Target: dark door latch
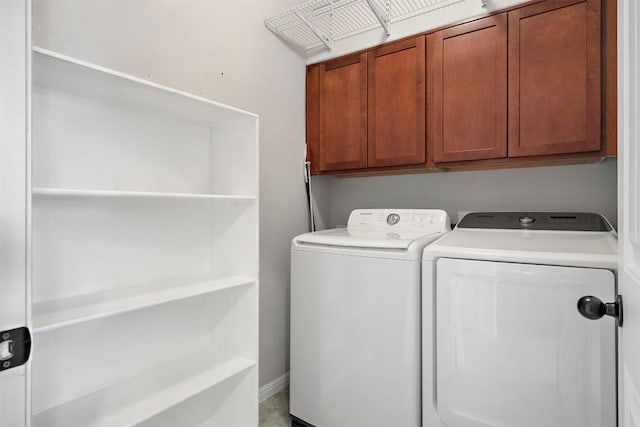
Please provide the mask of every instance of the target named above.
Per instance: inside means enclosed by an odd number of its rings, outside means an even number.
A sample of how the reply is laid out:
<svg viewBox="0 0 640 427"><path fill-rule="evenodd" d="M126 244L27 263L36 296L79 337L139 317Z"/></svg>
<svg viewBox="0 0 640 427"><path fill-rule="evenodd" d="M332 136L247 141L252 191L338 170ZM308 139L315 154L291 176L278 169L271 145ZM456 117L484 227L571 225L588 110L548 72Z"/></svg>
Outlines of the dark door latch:
<svg viewBox="0 0 640 427"><path fill-rule="evenodd" d="M31 350L31 336L28 328L24 327L3 331L0 332L0 371L2 371L23 365L29 358Z"/></svg>

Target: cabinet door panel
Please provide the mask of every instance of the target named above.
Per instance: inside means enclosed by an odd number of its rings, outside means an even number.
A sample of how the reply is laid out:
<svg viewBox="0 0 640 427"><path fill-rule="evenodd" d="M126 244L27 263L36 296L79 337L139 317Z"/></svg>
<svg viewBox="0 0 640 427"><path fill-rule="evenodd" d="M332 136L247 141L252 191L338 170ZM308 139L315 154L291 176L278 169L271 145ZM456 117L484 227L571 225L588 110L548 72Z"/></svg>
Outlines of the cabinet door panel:
<svg viewBox="0 0 640 427"><path fill-rule="evenodd" d="M458 161L506 157L507 79L507 18L505 13L447 29L434 34L435 51L433 56L434 106L434 157L436 162Z"/></svg>
<svg viewBox="0 0 640 427"><path fill-rule="evenodd" d="M600 102L601 93L600 46L600 0L577 1L573 0L555 0L529 6L509 13L509 157L579 152L599 150L601 145Z"/></svg>
<svg viewBox="0 0 640 427"><path fill-rule="evenodd" d="M332 171L363 168L367 166L367 118L366 114L367 102L367 95L366 52L330 61L321 65L319 73L319 90L320 94L319 117L319 143L320 171Z"/></svg>
<svg viewBox="0 0 640 427"><path fill-rule="evenodd" d="M368 167L422 164L425 162L425 37L421 36L414 39L406 40L381 47L368 53Z"/></svg>

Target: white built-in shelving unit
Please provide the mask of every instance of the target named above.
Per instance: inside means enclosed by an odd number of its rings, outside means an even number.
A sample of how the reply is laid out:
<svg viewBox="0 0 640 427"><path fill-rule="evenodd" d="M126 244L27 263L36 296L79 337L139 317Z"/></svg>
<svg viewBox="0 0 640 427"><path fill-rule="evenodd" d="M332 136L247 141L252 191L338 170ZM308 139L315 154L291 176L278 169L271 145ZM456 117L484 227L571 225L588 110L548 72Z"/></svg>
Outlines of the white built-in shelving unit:
<svg viewBox="0 0 640 427"><path fill-rule="evenodd" d="M33 52L32 215L32 273L33 307L32 410L34 427L63 426L148 426L257 425L258 285L258 119L256 115L36 47Z"/></svg>

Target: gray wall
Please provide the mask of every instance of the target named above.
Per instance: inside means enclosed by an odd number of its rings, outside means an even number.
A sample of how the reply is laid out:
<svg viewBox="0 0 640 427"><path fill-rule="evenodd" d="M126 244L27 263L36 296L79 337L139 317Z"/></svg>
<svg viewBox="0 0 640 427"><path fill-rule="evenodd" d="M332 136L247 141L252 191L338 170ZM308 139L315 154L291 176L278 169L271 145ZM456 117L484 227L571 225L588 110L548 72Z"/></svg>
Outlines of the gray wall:
<svg viewBox="0 0 640 427"><path fill-rule="evenodd" d="M324 226L344 225L351 210L358 208L441 208L448 212L453 222L457 222L458 212L503 210L574 211L598 212L606 216L615 227L617 223L617 163L615 159L608 159L603 162L594 164L482 171L437 173L414 175L350 178L317 177L313 182L314 190L319 211L317 217Z"/></svg>
<svg viewBox="0 0 640 427"><path fill-rule="evenodd" d="M199 95L259 114L260 120L260 385L264 384L288 372L289 246L291 237L306 230L307 224L302 168L304 133L304 59L296 54L264 27L263 20L298 4L295 0L33 0L34 44L110 68Z"/></svg>

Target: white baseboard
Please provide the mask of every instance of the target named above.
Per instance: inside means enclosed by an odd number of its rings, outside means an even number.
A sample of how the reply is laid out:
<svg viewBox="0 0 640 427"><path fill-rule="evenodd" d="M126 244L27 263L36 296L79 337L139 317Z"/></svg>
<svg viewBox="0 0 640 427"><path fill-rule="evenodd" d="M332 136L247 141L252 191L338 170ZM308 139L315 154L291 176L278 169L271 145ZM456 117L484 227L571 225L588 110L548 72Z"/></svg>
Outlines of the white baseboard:
<svg viewBox="0 0 640 427"><path fill-rule="evenodd" d="M287 387L289 382L289 372L288 372L271 381L263 386L259 388L259 402L263 401L274 395Z"/></svg>

